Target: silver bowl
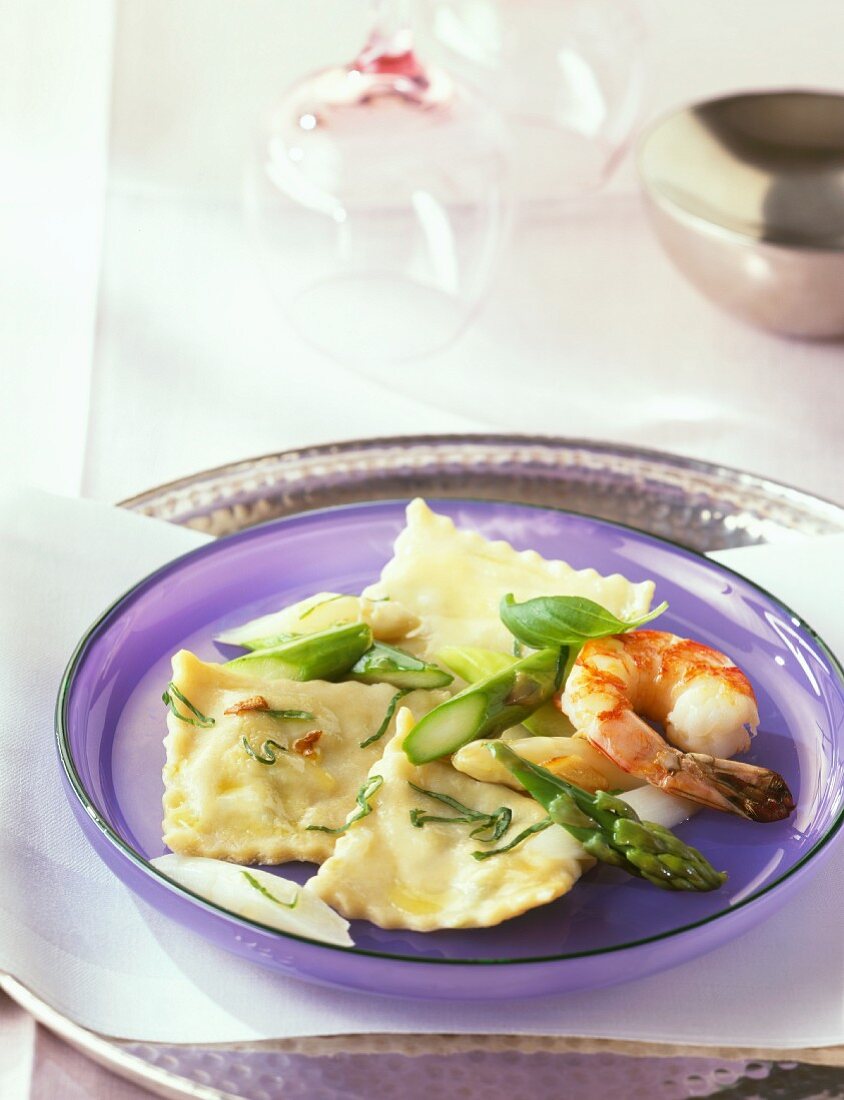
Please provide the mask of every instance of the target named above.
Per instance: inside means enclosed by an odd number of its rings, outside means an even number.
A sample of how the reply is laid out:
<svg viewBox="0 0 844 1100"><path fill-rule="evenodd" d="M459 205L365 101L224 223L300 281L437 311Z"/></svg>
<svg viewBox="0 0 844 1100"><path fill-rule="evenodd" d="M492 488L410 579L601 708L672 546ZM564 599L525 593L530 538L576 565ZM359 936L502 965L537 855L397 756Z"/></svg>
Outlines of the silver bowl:
<svg viewBox="0 0 844 1100"><path fill-rule="evenodd" d="M661 243L675 264L703 294L724 308L758 326L792 336L831 338L844 336L844 95L794 90L733 95L692 105L658 121L640 138L637 161L647 208Z"/></svg>

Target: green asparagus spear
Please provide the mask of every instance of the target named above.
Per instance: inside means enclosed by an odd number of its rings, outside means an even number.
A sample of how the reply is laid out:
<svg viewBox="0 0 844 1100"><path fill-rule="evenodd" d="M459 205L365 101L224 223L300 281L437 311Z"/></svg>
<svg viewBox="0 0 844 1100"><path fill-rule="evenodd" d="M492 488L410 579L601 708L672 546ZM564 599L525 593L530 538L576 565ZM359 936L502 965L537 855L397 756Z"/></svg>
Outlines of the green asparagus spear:
<svg viewBox="0 0 844 1100"><path fill-rule="evenodd" d="M340 626L314 634L301 636L268 649L256 650L228 662L228 667L270 678L283 678L300 681L311 680L332 680L346 674L372 644L372 631L365 623L356 623Z"/></svg>
<svg viewBox="0 0 844 1100"><path fill-rule="evenodd" d="M359 601L356 597L333 593L320 593L308 601L253 619L246 623L222 632L215 637L217 641L226 645L238 646L252 651L272 648L301 635L314 633L336 626L361 620L358 611ZM328 616L317 613L327 604L331 605ZM308 602L305 610L297 611L301 604Z"/></svg>
<svg viewBox="0 0 844 1100"><path fill-rule="evenodd" d="M517 656L480 647L458 646L446 646L436 654L437 659L470 685L511 667L518 660Z"/></svg>
<svg viewBox="0 0 844 1100"><path fill-rule="evenodd" d="M364 683L388 683L398 688L421 689L432 689L446 686L453 681L453 676L436 665L427 663L397 648L381 642L375 642L371 648L358 660L349 674L351 678Z"/></svg>
<svg viewBox="0 0 844 1100"><path fill-rule="evenodd" d="M495 738L505 730L522 722L550 699L557 689L566 657L566 648L542 650L518 661L501 671L467 688L431 711L416 724L404 742L404 751L413 764L423 764L456 751L465 744L479 738Z"/></svg>
<svg viewBox="0 0 844 1100"><path fill-rule="evenodd" d="M439 661L470 685L515 665L517 657L479 647L466 647L450 646L442 649L436 656ZM521 723L529 733L536 736L571 737L575 731L568 719L551 702L547 702Z"/></svg>
<svg viewBox="0 0 844 1100"><path fill-rule="evenodd" d="M662 888L689 891L706 891L718 888L726 879L726 873L717 872L700 852L683 842L669 830L657 824L641 821L631 806L602 790L592 794L570 783L547 770L520 757L502 741L488 746L489 750L522 784L531 795L545 808L552 820L579 840L588 853L600 861L619 867Z"/></svg>

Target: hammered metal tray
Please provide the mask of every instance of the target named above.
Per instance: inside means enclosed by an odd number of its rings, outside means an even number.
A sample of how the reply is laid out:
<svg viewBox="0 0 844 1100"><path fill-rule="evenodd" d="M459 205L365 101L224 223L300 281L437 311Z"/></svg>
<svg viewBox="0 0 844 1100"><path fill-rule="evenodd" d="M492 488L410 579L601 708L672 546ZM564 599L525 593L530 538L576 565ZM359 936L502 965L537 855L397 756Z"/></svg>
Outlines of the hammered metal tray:
<svg viewBox="0 0 844 1100"><path fill-rule="evenodd" d="M122 502L126 508L220 536L281 515L356 501L426 495L508 500L561 507L638 527L701 551L844 532L844 508L795 489L747 473L662 453L577 440L498 435L405 437L349 442L266 456L195 474ZM115 1041L87 1032L44 1004L11 978L0 978L0 986L44 1024L118 1074L160 1096L252 1100L303 1098L310 1100L427 1100L433 1092L453 1098L496 1100L530 1094L557 1096L564 1081L567 1100L585 1100L612 1093L634 1100L685 1100L690 1096L780 1097L786 1100L844 1096L843 1053L839 1049L796 1052L719 1050L562 1039L477 1036L371 1036L295 1040L231 1047L189 1047Z"/></svg>

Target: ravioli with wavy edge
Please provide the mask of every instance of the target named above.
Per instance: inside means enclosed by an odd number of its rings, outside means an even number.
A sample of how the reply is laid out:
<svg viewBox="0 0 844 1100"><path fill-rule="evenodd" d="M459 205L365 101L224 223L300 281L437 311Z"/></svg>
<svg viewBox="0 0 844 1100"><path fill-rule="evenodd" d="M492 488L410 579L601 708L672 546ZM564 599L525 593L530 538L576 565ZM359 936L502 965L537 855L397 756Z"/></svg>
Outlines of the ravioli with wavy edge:
<svg viewBox="0 0 844 1100"><path fill-rule="evenodd" d="M303 682L264 679L201 660L184 649L172 658L172 681L183 696L215 724L205 727L167 715L163 840L173 852L248 863L275 864L290 860L322 861L332 853L336 838L323 831L308 831L307 825L342 826L371 765L380 757L389 734L364 749L359 746L380 727L396 689L386 684ZM309 711L315 718L306 720L278 720L256 709L228 715L225 711L260 695L271 709ZM419 717L447 697L443 692L417 691L406 696L405 703ZM244 736L257 754L270 738L288 751L274 750L277 762L266 765L251 757L242 744ZM296 751L295 742L314 729L321 735ZM177 700L175 708L190 718L192 713Z"/></svg>
<svg viewBox="0 0 844 1100"><path fill-rule="evenodd" d="M507 843L523 829L542 820L545 811L533 800L501 785L478 782L440 761L417 767L410 763L401 747L414 722L413 713L402 708L397 719L397 732L369 774L381 776L384 782L370 797L372 813L353 824L339 839L333 853L308 886L345 917L367 919L381 927L429 931L438 929L493 926L567 893L592 861L570 835L555 825L533 835L512 850L478 862L471 853ZM409 812L418 807L436 815L453 816L455 811L413 790L409 783L448 795L467 806L488 814L507 805L514 815L509 830L499 841L487 845L469 835L472 825L431 823L415 828Z"/></svg>
<svg viewBox="0 0 844 1100"><path fill-rule="evenodd" d="M396 540L393 557L384 568L379 581L364 590L364 596L374 599L391 598L423 621L424 626L405 647L434 660L439 650L446 645L475 646L510 652L514 640L499 618L499 604L502 596L511 591L518 602L539 596L566 595L587 597L624 619L647 613L655 590L652 581L633 583L617 573L606 577L591 569L576 570L561 560L546 560L534 550L518 551L505 541L491 541L474 531L458 529L449 517L435 513L418 497L407 508L407 524Z"/></svg>

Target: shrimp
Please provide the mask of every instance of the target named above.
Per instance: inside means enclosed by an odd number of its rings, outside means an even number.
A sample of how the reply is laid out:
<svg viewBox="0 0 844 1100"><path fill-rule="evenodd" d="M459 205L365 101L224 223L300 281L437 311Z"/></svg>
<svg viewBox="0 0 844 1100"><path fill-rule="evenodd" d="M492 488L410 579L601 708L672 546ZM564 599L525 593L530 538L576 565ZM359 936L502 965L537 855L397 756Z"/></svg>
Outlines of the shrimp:
<svg viewBox="0 0 844 1100"><path fill-rule="evenodd" d="M699 643L659 631L641 630L587 642L580 651L557 705L587 740L623 769L668 792L760 822L783 820L794 808L794 800L783 778L772 770L724 758L747 750L758 723L756 700L750 682L726 655ZM643 718L663 723L664 740Z"/></svg>

